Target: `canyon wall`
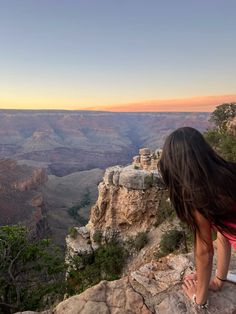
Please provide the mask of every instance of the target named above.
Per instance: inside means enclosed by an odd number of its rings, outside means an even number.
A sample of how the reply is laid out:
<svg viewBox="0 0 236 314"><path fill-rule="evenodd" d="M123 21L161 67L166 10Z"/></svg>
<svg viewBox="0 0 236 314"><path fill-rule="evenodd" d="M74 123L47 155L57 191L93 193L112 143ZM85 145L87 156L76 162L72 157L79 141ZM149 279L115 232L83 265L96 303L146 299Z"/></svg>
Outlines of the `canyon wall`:
<svg viewBox="0 0 236 314"><path fill-rule="evenodd" d="M1 215L0 216L0 225L23 223L28 226L40 236L48 232L48 229L46 215L46 208L44 202L43 195L39 192L39 188L47 181L47 175L45 169L38 169L24 165L18 165L17 162L9 159L2 159L0 162L0 208Z"/></svg>
<svg viewBox="0 0 236 314"><path fill-rule="evenodd" d="M39 111L25 110L0 110L0 158L11 158L19 161L23 164L46 168L49 174L53 174L59 176L63 176L73 172L98 168L104 169L112 165L120 164L123 165L127 164L134 155L137 154L139 148L147 146L153 149L157 147L161 147L164 139L170 132L179 127L185 125L191 126L203 131L208 127L208 123L209 113L149 113L122 113L87 111L49 111L43 110Z"/></svg>

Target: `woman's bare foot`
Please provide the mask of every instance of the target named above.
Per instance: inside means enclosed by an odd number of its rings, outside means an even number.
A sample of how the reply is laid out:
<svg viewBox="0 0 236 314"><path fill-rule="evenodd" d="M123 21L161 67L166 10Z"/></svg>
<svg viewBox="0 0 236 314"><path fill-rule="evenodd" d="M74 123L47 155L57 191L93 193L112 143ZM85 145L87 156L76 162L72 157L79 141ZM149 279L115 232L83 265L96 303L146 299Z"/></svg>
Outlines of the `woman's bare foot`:
<svg viewBox="0 0 236 314"><path fill-rule="evenodd" d="M184 276L184 280L192 280L196 281L197 280L197 276L196 272L193 272L189 274Z"/></svg>

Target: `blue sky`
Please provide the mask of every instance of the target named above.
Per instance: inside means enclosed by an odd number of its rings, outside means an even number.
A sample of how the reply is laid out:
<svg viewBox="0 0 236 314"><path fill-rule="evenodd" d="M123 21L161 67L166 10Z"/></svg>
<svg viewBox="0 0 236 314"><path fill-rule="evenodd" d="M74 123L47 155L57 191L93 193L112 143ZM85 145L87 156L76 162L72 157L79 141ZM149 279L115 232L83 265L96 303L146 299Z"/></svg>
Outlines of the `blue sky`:
<svg viewBox="0 0 236 314"><path fill-rule="evenodd" d="M13 108L79 108L93 106L110 105L159 99L173 99L217 95L236 95L235 83L236 63L235 59L236 43L236 1L202 0L175 1L131 0L108 1L100 0L39 0L0 0L0 107Z"/></svg>

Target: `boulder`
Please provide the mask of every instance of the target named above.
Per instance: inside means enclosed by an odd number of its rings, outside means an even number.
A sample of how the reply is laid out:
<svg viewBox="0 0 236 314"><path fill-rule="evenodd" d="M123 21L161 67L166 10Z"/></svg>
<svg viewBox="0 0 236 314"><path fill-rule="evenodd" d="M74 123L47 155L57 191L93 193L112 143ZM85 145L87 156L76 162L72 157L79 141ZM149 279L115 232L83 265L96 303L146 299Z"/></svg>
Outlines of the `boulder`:
<svg viewBox="0 0 236 314"><path fill-rule="evenodd" d="M150 188L152 185L152 173L149 172L144 170L138 170L131 168L125 168L120 174L119 180L119 184L129 189L140 190L144 190Z"/></svg>
<svg viewBox="0 0 236 314"><path fill-rule="evenodd" d="M139 148L139 153L141 156L146 155L150 155L151 154L151 150L148 148L141 148L140 150Z"/></svg>

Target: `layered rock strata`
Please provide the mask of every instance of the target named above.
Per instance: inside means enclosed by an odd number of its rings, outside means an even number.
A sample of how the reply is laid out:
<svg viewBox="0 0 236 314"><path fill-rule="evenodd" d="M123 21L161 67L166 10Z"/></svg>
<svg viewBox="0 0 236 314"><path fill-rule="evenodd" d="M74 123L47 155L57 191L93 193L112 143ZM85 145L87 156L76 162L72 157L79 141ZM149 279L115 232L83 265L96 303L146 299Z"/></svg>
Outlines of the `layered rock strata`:
<svg viewBox="0 0 236 314"><path fill-rule="evenodd" d="M163 193L164 187L157 170L146 170L134 169L132 164L126 167L116 166L106 169L103 180L98 186L98 198L96 204L91 208L90 219L87 225L81 228L77 228L77 237L68 236L66 240L68 251L83 255L84 251L91 252L91 250L96 249L97 245L94 241L94 234L98 232L101 234L101 241L105 242L114 237L124 240L131 236L135 236L138 232L150 230L155 223L157 213Z"/></svg>

